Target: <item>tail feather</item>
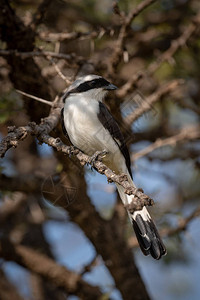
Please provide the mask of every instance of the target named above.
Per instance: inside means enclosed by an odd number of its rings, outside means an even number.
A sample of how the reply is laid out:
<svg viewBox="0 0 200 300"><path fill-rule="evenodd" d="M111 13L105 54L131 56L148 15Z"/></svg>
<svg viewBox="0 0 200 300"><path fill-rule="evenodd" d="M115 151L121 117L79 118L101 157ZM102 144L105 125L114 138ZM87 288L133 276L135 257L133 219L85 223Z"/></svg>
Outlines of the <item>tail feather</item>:
<svg viewBox="0 0 200 300"><path fill-rule="evenodd" d="M141 211L137 211L132 215L130 215L134 230L139 243L141 249L145 256L146 255L152 254L150 255L155 259L159 260L162 256L166 254L166 249L160 237L156 227L148 212L146 208L144 207Z"/></svg>
<svg viewBox="0 0 200 300"><path fill-rule="evenodd" d="M139 244L142 251L144 255L148 255L150 254L153 258L158 260L167 253L164 245L161 239L157 229L153 221L146 208L147 207L143 207L143 209L139 211L135 211L133 214L128 213L132 224ZM125 194L123 189L120 185L116 184L121 199L125 206L131 203L133 197L131 194L130 196ZM131 178L129 178L130 182L134 185Z"/></svg>

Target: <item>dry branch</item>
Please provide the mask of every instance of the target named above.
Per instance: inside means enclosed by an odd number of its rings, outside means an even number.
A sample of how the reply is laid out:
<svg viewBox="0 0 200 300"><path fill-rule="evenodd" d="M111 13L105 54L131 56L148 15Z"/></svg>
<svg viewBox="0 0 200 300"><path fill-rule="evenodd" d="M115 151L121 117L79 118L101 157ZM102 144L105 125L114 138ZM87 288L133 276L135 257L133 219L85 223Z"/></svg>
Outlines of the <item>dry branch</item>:
<svg viewBox="0 0 200 300"><path fill-rule="evenodd" d="M134 161L140 158L141 157L146 155L152 152L158 148L166 146L172 146L183 142L200 138L200 126L193 126L191 127L187 127L183 129L177 134L168 138L164 139L158 139L153 143L151 145L136 153L131 156L132 160Z"/></svg>
<svg viewBox="0 0 200 300"><path fill-rule="evenodd" d="M53 0L43 0L38 7L37 11L36 12L33 16L31 24L30 24L33 30L35 30L38 25L42 22L47 11L52 1Z"/></svg>
<svg viewBox="0 0 200 300"><path fill-rule="evenodd" d="M56 126L60 118L60 108L53 108L50 114L47 118L43 119L40 125L35 125L37 123L31 122L26 126L17 128L13 126L8 128L9 132L7 136L1 141L0 146L0 157L3 157L8 149L12 147L17 147L19 141L24 140L28 134L28 133L36 136L39 141L43 143L43 142L57 149L57 150L69 155L76 155L81 164L81 165L90 164L92 158L77 149L74 149L74 147L66 146L58 137L57 139L50 136L49 134ZM153 200L149 196L145 195L141 189L134 188L128 181L126 174L117 175L111 170L102 163L102 161L97 160L91 164L101 174L104 174L107 178L109 182L114 182L119 184L124 187L126 193L130 195L134 195L133 202L131 206L131 210L136 210L140 209L145 205L153 205Z"/></svg>
<svg viewBox="0 0 200 300"><path fill-rule="evenodd" d="M57 287L62 288L69 294L75 294L81 298L88 299L98 299L102 295L98 287L92 286L83 280L80 275L74 272L68 270L66 267L59 265L53 260L44 255L39 253L32 249L25 246L20 245L16 245L7 239L2 239L0 243L0 256L6 260L10 261L14 261L22 266L26 267L29 270L39 275L48 280Z"/></svg>
<svg viewBox="0 0 200 300"><path fill-rule="evenodd" d="M123 97L127 95L138 82L138 81L146 76L150 76L165 62L170 62L172 59L173 55L177 52L179 48L183 47L191 36L196 32L199 27L200 23L200 14L199 14L193 18L193 22L186 28L185 27L182 33L177 39L172 41L170 47L164 52L154 61L150 64L146 70L141 70L138 72L123 85L117 93L118 98L119 97Z"/></svg>
<svg viewBox="0 0 200 300"><path fill-rule="evenodd" d="M6 50L0 49L0 56L15 56L24 59L32 57L43 57L45 58L50 57L59 59L63 59L72 64L72 62L75 64L80 64L86 61L85 60L85 59L79 56L77 56L74 54L69 54L59 53L48 51L36 51L26 52L22 52L15 50Z"/></svg>
<svg viewBox="0 0 200 300"><path fill-rule="evenodd" d="M59 121L60 115L60 108L54 108L48 117L42 120L41 124L36 126L35 128L35 123L28 123L30 124L27 126L16 128L15 126L9 127L8 128L8 134L5 138L4 137L0 143L0 155L1 159L5 155L6 151L12 147L17 147L19 141L22 141L27 137L28 133L33 134L37 136L43 132L48 132L48 133L55 128ZM34 124L34 130L33 128L33 124Z"/></svg>
<svg viewBox="0 0 200 300"><path fill-rule="evenodd" d="M112 74L114 71L120 60L123 53L124 44L127 34L127 32L134 18L138 16L142 11L153 3L157 1L155 0L145 0L140 3L139 3L137 7L136 7L125 17L123 17L123 21L119 34L115 49L109 63L108 68L109 73ZM116 4L114 4L114 9L116 9Z"/></svg>
<svg viewBox="0 0 200 300"><path fill-rule="evenodd" d="M58 33L46 32L40 32L39 35L41 39L50 42L59 42L69 40L78 40L91 39L100 38L105 34L111 35L112 30L109 28L100 28L102 29L90 32L62 32Z"/></svg>
<svg viewBox="0 0 200 300"><path fill-rule="evenodd" d="M129 125L134 122L141 116L148 111L151 110L153 104L158 101L160 100L160 98L167 94L171 93L173 91L183 83L183 80L175 80L163 85L157 89L157 91L152 94L143 101L142 105L137 108L130 114L125 118L125 122L128 126Z"/></svg>
<svg viewBox="0 0 200 300"><path fill-rule="evenodd" d="M130 209L133 210L140 210L145 204L145 206L149 206L153 205L153 201L150 197L143 193L144 192L140 189L134 188L128 181L127 177L125 174L117 175L99 160L94 161L96 162L92 162L92 166L101 174L104 174L107 178L108 182L113 182L117 183L123 187L124 187L125 191L128 195L134 195L133 202ZM41 134L38 138L40 141L45 143L57 149L57 150L69 155L76 155L81 164L81 165L90 164L91 164L91 157L85 154L79 150L74 148L75 147L66 146L58 137L57 139L52 137L47 134ZM127 209L129 209L128 206Z"/></svg>
<svg viewBox="0 0 200 300"><path fill-rule="evenodd" d="M31 95L22 91L16 89L17 92L20 93L20 94L35 100L48 105L52 107L54 106L54 103L50 101L48 101L44 99Z"/></svg>
<svg viewBox="0 0 200 300"><path fill-rule="evenodd" d="M171 228L163 229L162 231L162 235L165 236L171 236L181 232L187 229L187 227L192 220L200 216L200 207L197 207L189 216L180 220L178 226L175 228Z"/></svg>

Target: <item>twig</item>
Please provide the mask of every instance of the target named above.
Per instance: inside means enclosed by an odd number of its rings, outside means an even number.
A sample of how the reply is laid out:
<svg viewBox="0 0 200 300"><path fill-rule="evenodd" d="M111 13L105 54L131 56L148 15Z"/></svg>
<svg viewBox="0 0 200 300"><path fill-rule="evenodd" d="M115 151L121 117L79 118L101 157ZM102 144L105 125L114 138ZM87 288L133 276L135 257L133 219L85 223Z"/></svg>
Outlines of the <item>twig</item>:
<svg viewBox="0 0 200 300"><path fill-rule="evenodd" d="M179 221L179 225L175 228L168 229L170 228L164 229L162 231L162 235L165 236L169 236L174 235L182 231L186 230L189 223L195 218L200 216L200 207L197 207L188 217L184 218L183 219Z"/></svg>
<svg viewBox="0 0 200 300"><path fill-rule="evenodd" d="M157 1L155 0L145 0L140 3L139 3L137 7L136 7L130 12L128 16L123 18L123 23L121 27L116 45L115 49L109 63L108 68L109 73L112 74L114 70L114 69L118 64L122 55L124 46L124 42L127 35L127 32L134 18L138 16L142 11L153 3ZM116 6L113 7L116 8Z"/></svg>
<svg viewBox="0 0 200 300"><path fill-rule="evenodd" d="M125 17L126 17L124 12L120 10L119 6L117 2L114 2L113 5L113 12L120 17L122 23L123 22L125 21Z"/></svg>
<svg viewBox="0 0 200 300"><path fill-rule="evenodd" d="M23 140L27 137L28 133L38 135L42 132L48 132L48 133L55 128L59 121L60 115L60 108L54 108L51 112L49 116L47 118L43 119L40 125L38 125L37 130L33 130L31 123L29 123L30 125L22 127L17 128L14 126L8 127L8 135L0 141L0 155L1 159L5 155L6 151L12 147L17 147L18 143Z"/></svg>
<svg viewBox="0 0 200 300"><path fill-rule="evenodd" d="M131 156L132 160L134 161L140 158L141 157L146 155L152 152L158 148L171 145L175 145L178 143L195 139L200 138L200 126L195 126L191 127L188 127L181 130L178 134L165 139L158 139L153 143L151 145Z"/></svg>
<svg viewBox="0 0 200 300"><path fill-rule="evenodd" d="M122 86L119 91L116 92L118 97L124 97L129 92L132 90L133 86L137 84L140 79L145 77L146 76L150 76L161 66L163 62L167 61L170 62L172 58L172 56L176 53L178 49L184 46L189 38L195 33L198 28L200 24L200 14L199 14L193 19L193 23L191 23L188 27L184 29L181 35L175 40L171 42L171 46L157 58L157 60L152 62L148 67L146 70L139 71Z"/></svg>
<svg viewBox="0 0 200 300"><path fill-rule="evenodd" d="M57 73L60 77L63 81L64 80L67 85L70 85L72 83L62 72L58 66L53 59L49 56L45 57L52 63Z"/></svg>
<svg viewBox="0 0 200 300"><path fill-rule="evenodd" d="M51 102L41 98L35 96L24 92L16 89L17 92L23 95L35 100L43 103L48 105L52 107L54 106L54 102Z"/></svg>
<svg viewBox="0 0 200 300"><path fill-rule="evenodd" d="M82 63L86 60L85 59L79 56L74 55L76 54L71 54L57 53L49 51L40 51L24 52L20 52L16 50L6 50L0 49L0 55L2 56L6 56L13 55L21 57L23 59L30 57L48 57L46 56L53 57L59 59L63 59L70 62L71 65L73 63L71 62L78 64Z"/></svg>
<svg viewBox="0 0 200 300"><path fill-rule="evenodd" d="M81 39L79 40L87 39L91 39L98 38L102 37L105 33L110 34L111 34L111 30L110 28L106 29L102 28L98 31L86 32L65 32L57 33L45 32L41 32L39 36L40 36L41 39L50 42L59 42L68 40L72 40Z"/></svg>
<svg viewBox="0 0 200 300"><path fill-rule="evenodd" d="M170 48L165 51L161 56L159 56L157 60L150 64L150 65L148 68L148 74L152 74L160 67L162 63L166 61L170 62L171 57L175 54L177 50L185 45L187 41L196 30L199 25L199 23L193 23L189 25L187 29L185 29L180 37L175 40L172 41L171 44Z"/></svg>
<svg viewBox="0 0 200 300"><path fill-rule="evenodd" d="M84 267L82 271L81 272L81 276L82 276L86 273L90 272L93 267L97 265L98 261L99 255L96 253L92 260L91 259L90 263L85 266Z"/></svg>
<svg viewBox="0 0 200 300"><path fill-rule="evenodd" d="M28 135L28 131L27 131L26 127L22 127L18 128L17 132L13 133L13 128L8 127L8 134L6 137L1 140L0 145L0 156L1 158L4 157L4 156L8 149L9 149L12 147L16 148L19 142L19 141L23 141L27 136Z"/></svg>
<svg viewBox="0 0 200 300"><path fill-rule="evenodd" d="M167 94L171 93L173 91L181 84L185 81L181 80L174 80L170 82L159 87L157 91L152 94L143 101L142 105L137 108L124 119L126 120L124 120L127 125L129 125L134 122L142 115L146 112L150 110L151 110L153 104L158 101L160 100L160 98Z"/></svg>
<svg viewBox="0 0 200 300"><path fill-rule="evenodd" d="M31 26L33 30L35 30L37 26L41 23L44 18L46 12L52 1L53 0L43 0L40 5L39 5L37 10L33 17L33 19L30 25Z"/></svg>

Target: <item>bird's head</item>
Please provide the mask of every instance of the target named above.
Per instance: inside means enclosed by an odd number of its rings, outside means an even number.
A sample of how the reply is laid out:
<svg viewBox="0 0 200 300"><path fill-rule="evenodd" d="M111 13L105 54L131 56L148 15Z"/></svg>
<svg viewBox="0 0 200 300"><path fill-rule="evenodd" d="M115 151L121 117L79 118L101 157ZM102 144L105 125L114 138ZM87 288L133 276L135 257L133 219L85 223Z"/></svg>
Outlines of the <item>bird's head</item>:
<svg viewBox="0 0 200 300"><path fill-rule="evenodd" d="M80 96L84 97L88 99L94 99L100 101L102 101L104 97L109 90L114 90L118 88L102 77L97 75L87 75L82 77L81 77L74 81L67 90L63 97L63 101L65 102L65 99L70 96Z"/></svg>

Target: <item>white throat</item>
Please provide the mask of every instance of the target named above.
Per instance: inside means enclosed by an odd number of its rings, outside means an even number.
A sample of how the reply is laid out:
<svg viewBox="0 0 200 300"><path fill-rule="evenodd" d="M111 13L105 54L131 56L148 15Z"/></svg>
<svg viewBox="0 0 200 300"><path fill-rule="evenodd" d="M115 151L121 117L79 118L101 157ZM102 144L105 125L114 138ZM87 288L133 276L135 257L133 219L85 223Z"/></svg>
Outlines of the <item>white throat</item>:
<svg viewBox="0 0 200 300"><path fill-rule="evenodd" d="M76 100L74 99L76 98L83 99L89 103L93 101L102 102L105 97L107 93L107 91L105 90L100 89L102 88L98 88L96 89L92 89L85 92L68 95L70 96L68 98ZM67 99L66 100L67 102Z"/></svg>

